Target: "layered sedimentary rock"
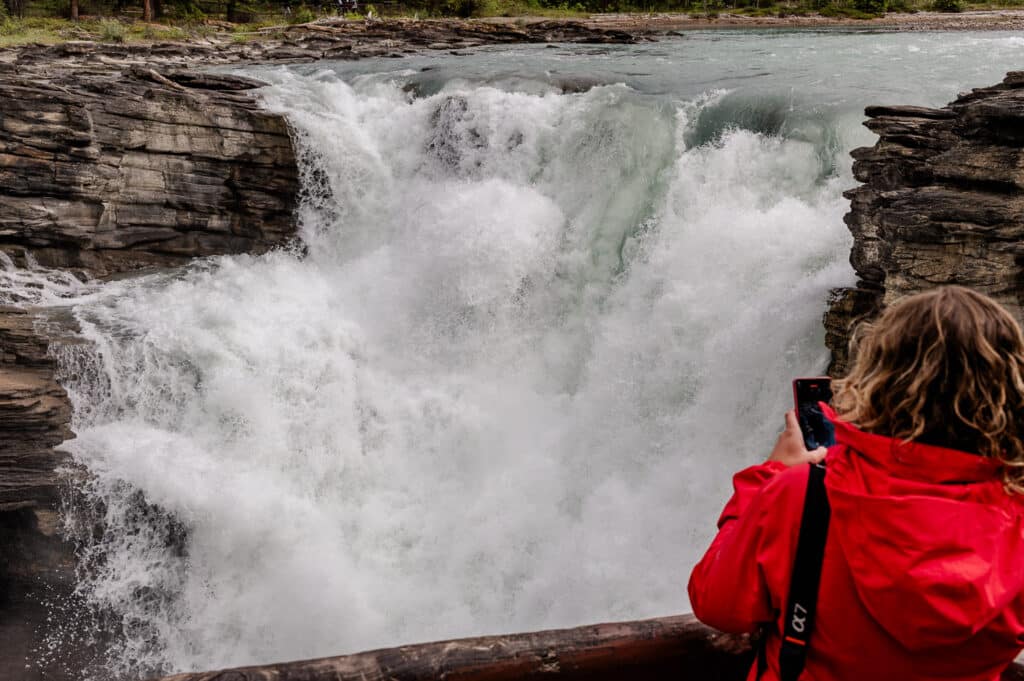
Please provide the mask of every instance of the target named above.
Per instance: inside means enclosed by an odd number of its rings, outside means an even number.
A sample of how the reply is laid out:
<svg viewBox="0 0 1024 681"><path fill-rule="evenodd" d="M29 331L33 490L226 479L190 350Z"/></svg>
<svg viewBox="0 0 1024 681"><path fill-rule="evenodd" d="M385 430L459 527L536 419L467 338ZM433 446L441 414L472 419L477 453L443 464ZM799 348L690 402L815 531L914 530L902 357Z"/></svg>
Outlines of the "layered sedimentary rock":
<svg viewBox="0 0 1024 681"><path fill-rule="evenodd" d="M54 361L47 353L47 341L35 331L32 315L21 309L0 307L0 512L51 505L57 498L56 480L53 471L62 458L53 449L71 436L70 427L71 407L65 392L54 378Z"/></svg>
<svg viewBox="0 0 1024 681"><path fill-rule="evenodd" d="M74 72L46 81L16 72L0 79L0 248L30 250L43 265L84 268L99 275L149 265L175 264L192 257L224 253L261 252L285 240L293 233L292 213L298 186L296 165L286 123L281 117L260 111L254 99L238 89L255 87L259 83L224 77L201 77L170 72L166 76L141 66L129 71L83 77Z"/></svg>
<svg viewBox="0 0 1024 681"><path fill-rule="evenodd" d="M0 306L0 678L32 678L36 676L25 668L25 654L38 644L35 631L43 624L48 613L45 601L48 594L68 591L72 580L72 555L58 535L58 479L55 470L65 459L55 448L70 436L71 405L65 392L54 378L54 361L48 354L47 339L36 331L34 315L21 309Z"/></svg>
<svg viewBox="0 0 1024 681"><path fill-rule="evenodd" d="M854 150L854 176L864 184L846 193L852 207L844 219L855 237L850 260L859 278L855 288L836 290L826 318L827 344L833 353L832 374L845 372L850 325L858 319L875 315L880 308L899 297L942 284L960 284L988 293L1021 317L1024 304L1024 72L1012 72L997 86L974 90L941 109L900 106L869 106L867 126L880 136L874 147Z"/></svg>
<svg viewBox="0 0 1024 681"><path fill-rule="evenodd" d="M264 251L289 240L295 232L293 213L298 190L298 172L285 119L262 111L248 91L260 84L246 79L136 67L92 69L53 64L31 63L0 69L0 249L14 264L70 268L83 277L180 264L195 256ZM68 594L73 581L71 548L59 536L57 511L60 480L57 470L66 458L55 448L70 436L71 402L55 378L55 363L49 351L53 322L30 308L0 308L0 678L63 678L59 667L25 667L28 660L37 657L54 597Z"/></svg>

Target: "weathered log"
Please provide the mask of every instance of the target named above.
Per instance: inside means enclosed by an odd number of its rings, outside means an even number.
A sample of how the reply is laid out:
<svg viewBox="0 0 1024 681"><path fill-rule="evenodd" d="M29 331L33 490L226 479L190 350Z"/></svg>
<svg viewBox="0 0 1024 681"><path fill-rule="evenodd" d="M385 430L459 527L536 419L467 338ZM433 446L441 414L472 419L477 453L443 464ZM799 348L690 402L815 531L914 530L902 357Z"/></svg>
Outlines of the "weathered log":
<svg viewBox="0 0 1024 681"><path fill-rule="evenodd" d="M396 647L338 657L169 676L154 681L527 681L537 679L564 681L619 681L623 679L642 681L741 681L746 678L754 656L748 637L724 634L699 623L692 614L663 618L500 636L480 637ZM1024 681L1024 666L1013 664L1002 674L1002 681Z"/></svg>
<svg viewBox="0 0 1024 681"><path fill-rule="evenodd" d="M421 681L444 679L448 681L503 681L541 679L604 681L627 679L654 679L728 681L744 679L754 657L747 637L722 634L699 623L692 615L509 635L472 638L398 647L336 657L210 672L188 673L165 677L162 681Z"/></svg>

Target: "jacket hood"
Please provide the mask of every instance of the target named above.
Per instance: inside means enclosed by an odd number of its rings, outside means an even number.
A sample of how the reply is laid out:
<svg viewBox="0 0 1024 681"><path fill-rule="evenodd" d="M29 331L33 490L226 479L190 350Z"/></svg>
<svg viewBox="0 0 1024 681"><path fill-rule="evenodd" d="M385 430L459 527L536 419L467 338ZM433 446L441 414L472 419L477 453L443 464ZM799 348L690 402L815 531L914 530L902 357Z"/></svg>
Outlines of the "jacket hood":
<svg viewBox="0 0 1024 681"><path fill-rule="evenodd" d="M963 643L1005 613L1008 605L1024 591L1024 542L1020 499L1003 491L999 462L973 454L865 433L839 419L832 410L823 405L836 430L836 443L828 452L826 481L832 512L830 527L844 554L860 601L873 619L906 649L916 651Z"/></svg>

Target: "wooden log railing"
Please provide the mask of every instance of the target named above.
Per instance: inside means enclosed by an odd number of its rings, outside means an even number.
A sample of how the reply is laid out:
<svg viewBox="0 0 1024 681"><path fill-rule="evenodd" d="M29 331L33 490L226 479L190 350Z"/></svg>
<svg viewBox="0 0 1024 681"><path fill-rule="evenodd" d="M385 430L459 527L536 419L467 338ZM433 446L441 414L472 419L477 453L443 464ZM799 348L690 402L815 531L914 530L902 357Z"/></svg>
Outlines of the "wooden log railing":
<svg viewBox="0 0 1024 681"><path fill-rule="evenodd" d="M250 667L213 672L187 673L164 677L161 681L432 681L514 681L539 679L562 681L682 680L737 681L744 679L753 657L747 638L722 634L700 624L692 615L629 622L592 625L568 629L471 638L398 647L337 657Z"/></svg>
<svg viewBox="0 0 1024 681"><path fill-rule="evenodd" d="M156 681L534 681L743 681L754 658L747 637L722 634L699 623L692 615L662 618L510 635L490 636L395 647L350 655L209 672L185 673L165 677ZM1002 681L1024 681L1024 667L1014 664L1002 675Z"/></svg>

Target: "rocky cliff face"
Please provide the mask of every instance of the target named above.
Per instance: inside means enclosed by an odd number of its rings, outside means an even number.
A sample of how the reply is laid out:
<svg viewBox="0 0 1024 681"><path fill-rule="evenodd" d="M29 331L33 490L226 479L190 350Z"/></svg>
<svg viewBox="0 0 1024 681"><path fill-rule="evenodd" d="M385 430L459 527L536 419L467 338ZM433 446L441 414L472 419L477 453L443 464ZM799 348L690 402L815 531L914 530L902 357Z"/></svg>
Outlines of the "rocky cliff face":
<svg viewBox="0 0 1024 681"><path fill-rule="evenodd" d="M0 307L0 678L26 678L24 655L36 645L35 630L46 618L43 594L68 590L72 576L71 555L57 534L58 481L54 471L64 458L54 448L70 436L71 406L64 391L54 379L54 361L47 353L47 341L36 332L32 314L20 309Z"/></svg>
<svg viewBox="0 0 1024 681"><path fill-rule="evenodd" d="M143 67L98 72L65 70L43 77L37 68L0 71L0 249L18 264L34 261L49 267L73 268L86 276L101 276L148 266L171 266L201 255L264 251L294 235L293 212L298 191L298 172L285 120L262 111L246 92L260 83L240 78L172 72L164 75ZM0 511L50 505L54 497L54 447L69 436L70 404L53 376L53 362L47 355L48 340L38 332L36 316L26 309L0 308L0 460Z"/></svg>
<svg viewBox="0 0 1024 681"><path fill-rule="evenodd" d="M864 184L846 193L852 208L844 219L855 237L850 259L859 279L855 288L836 290L825 320L827 345L833 352L832 374L845 372L850 325L858 318L873 316L883 306L901 296L943 284L962 284L994 296L1021 318L1024 313L1024 72L1013 72L998 86L974 90L941 109L893 106L868 107L866 125L880 136L874 147L854 150L854 176Z"/></svg>
<svg viewBox="0 0 1024 681"><path fill-rule="evenodd" d="M13 264L69 268L80 276L102 276L149 267L173 266L197 256L265 251L292 238L295 230L293 212L298 191L298 172L285 119L262 111L247 91L260 84L246 79L167 70L161 73L145 66L95 67L32 60L0 69L0 251ZM74 678L82 667L65 659L26 667L26 661L37 658L51 602L67 596L73 583L71 547L61 540L58 530L59 467L66 458L55 448L72 435L70 401L55 378L55 363L49 351L53 322L28 307L0 307L0 664L0 678Z"/></svg>
<svg viewBox="0 0 1024 681"><path fill-rule="evenodd" d="M53 471L62 459L53 448L73 435L69 427L71 408L66 394L54 378L54 361L47 353L47 340L35 331L33 314L21 309L0 306L0 441L0 512L51 505L57 498L57 489Z"/></svg>
<svg viewBox="0 0 1024 681"><path fill-rule="evenodd" d="M74 72L46 81L18 74L0 80L0 249L31 252L42 265L83 268L97 275L145 266L175 264L191 257L224 253L261 252L287 239L293 232L291 216L297 191L297 170L285 120L259 110L253 98L238 90L255 88L258 83L232 78L170 73L165 76L144 67L83 78Z"/></svg>

